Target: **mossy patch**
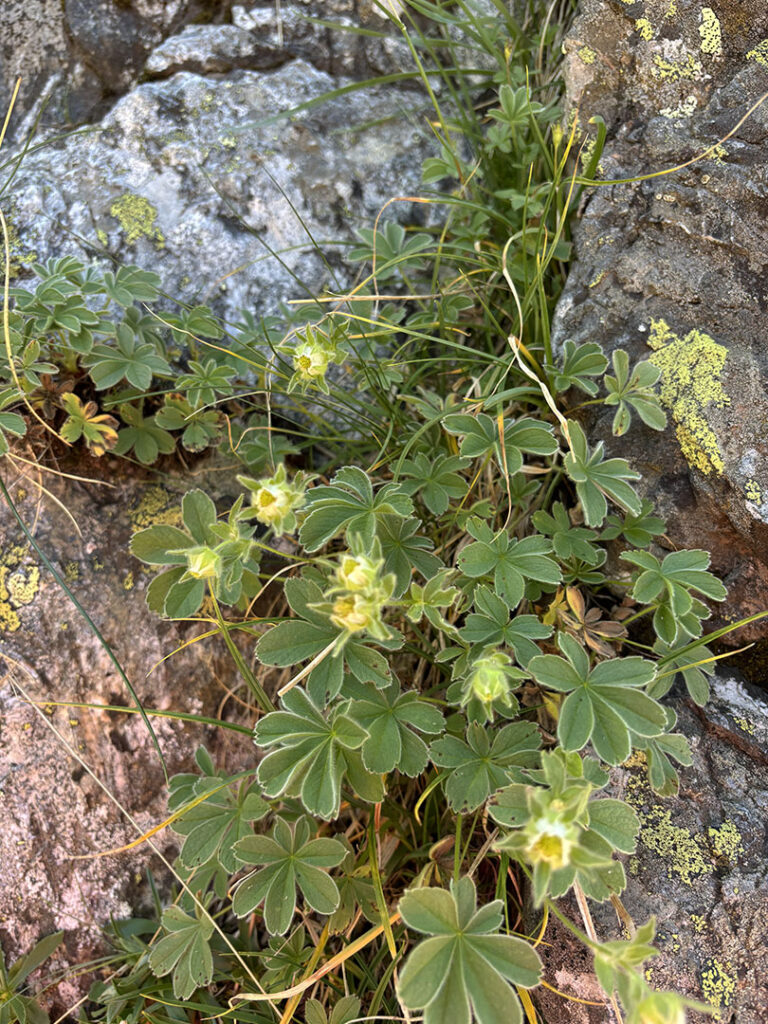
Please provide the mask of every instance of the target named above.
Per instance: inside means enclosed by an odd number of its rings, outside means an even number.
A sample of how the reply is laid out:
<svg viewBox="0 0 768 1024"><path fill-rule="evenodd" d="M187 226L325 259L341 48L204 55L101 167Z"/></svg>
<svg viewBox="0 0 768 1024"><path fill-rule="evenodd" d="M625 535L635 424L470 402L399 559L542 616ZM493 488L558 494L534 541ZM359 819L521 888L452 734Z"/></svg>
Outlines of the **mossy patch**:
<svg viewBox="0 0 768 1024"><path fill-rule="evenodd" d="M157 218L157 210L146 197L132 193L126 193L114 202L110 209L110 213L119 223L125 235L125 242L130 245L135 243L140 238L145 237L154 242L158 248L162 248L165 243L164 235L156 224Z"/></svg>
<svg viewBox="0 0 768 1024"><path fill-rule="evenodd" d="M721 378L728 352L727 348L699 329L692 330L681 339L663 319L652 320L648 344L654 351L649 360L661 370L660 399L663 406L669 410L676 425L676 433L681 449L689 464L705 474L722 473L725 466L716 436L706 419L705 410L709 404L721 409L731 402L723 388Z"/></svg>

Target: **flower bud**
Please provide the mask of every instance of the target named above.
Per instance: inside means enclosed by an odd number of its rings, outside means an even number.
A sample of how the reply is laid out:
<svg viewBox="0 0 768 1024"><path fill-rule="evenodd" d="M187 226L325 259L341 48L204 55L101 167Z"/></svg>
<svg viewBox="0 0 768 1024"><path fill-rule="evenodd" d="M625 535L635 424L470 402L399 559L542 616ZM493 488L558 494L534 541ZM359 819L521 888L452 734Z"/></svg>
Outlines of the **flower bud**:
<svg viewBox="0 0 768 1024"><path fill-rule="evenodd" d="M363 555L355 556L348 553L341 556L339 567L337 568L336 575L340 585L350 592L363 592L375 590L379 582L379 570L381 563L381 559L375 561Z"/></svg>
<svg viewBox="0 0 768 1024"><path fill-rule="evenodd" d="M206 546L201 546L184 551L188 565L187 575L196 579L206 579L216 577L221 569L221 559L216 551Z"/></svg>
<svg viewBox="0 0 768 1024"><path fill-rule="evenodd" d="M654 992L637 1004L634 1013L631 1018L632 1024L686 1024L686 1016L684 1008L678 996L673 993Z"/></svg>
<svg viewBox="0 0 768 1024"><path fill-rule="evenodd" d="M287 484L273 484L265 483L253 493L252 504L255 509L255 518L264 525L270 526L274 525L287 515L292 508L294 496Z"/></svg>
<svg viewBox="0 0 768 1024"><path fill-rule="evenodd" d="M510 695L510 683L508 671L510 660L503 652L497 651L480 658L475 662L468 680L466 696L468 700L473 697L485 704L490 704L496 701L508 703Z"/></svg>

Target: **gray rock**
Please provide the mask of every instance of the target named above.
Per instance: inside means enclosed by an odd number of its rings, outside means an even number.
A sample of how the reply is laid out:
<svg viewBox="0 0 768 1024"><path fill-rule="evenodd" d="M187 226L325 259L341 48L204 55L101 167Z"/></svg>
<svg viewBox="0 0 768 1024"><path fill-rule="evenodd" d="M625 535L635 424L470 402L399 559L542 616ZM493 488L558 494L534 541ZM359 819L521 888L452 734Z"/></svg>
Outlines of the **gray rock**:
<svg viewBox="0 0 768 1024"><path fill-rule="evenodd" d="M42 97L49 99L42 124L52 126L82 122L100 114L122 92L134 82L149 52L166 37L188 22L197 20L220 21L228 16L231 0L53 0L5 0L0 6L0 108L5 111L18 76L22 78L14 125L18 126L24 114L38 111Z"/></svg>
<svg viewBox="0 0 768 1024"><path fill-rule="evenodd" d="M712 701L703 711L679 695L669 702L679 715L678 727L690 740L694 766L681 771L680 796L662 800L651 793L640 757L613 772L613 794L633 804L642 822L638 851L627 863L628 886L620 900L633 921L639 925L655 914L658 923L657 944L661 954L648 963L653 986L675 990L714 1007L716 1020L738 1024L764 1024L768 1019L765 982L768 961L765 933L768 922L768 824L764 815L768 800L768 712L763 693L729 672L713 678ZM536 993L546 1020L601 1024L613 1019L592 973L591 958L562 927L556 925L545 937L552 945L541 945L550 982L570 995L602 1003L598 1008L566 1002L544 989ZM591 907L599 937L604 940L625 937L610 903ZM711 1018L691 1012L689 1024L703 1024ZM581 926L575 906L570 915Z"/></svg>
<svg viewBox="0 0 768 1024"><path fill-rule="evenodd" d="M24 251L44 258L65 254L132 261L160 273L166 292L183 301L212 303L224 316L235 320L243 308L261 314L274 312L282 301L319 292L326 284L345 289L356 271L343 262L344 249L357 226L369 226L385 202L398 193L408 195L419 187L420 159L434 147L420 121L413 94L392 87L338 98L284 119L275 115L319 98L342 83L301 61L294 61L268 74L243 70L210 79L187 72L140 85L123 97L93 130L26 159L13 188L12 219ZM393 204L391 214L411 218L412 203Z"/></svg>
<svg viewBox="0 0 768 1024"><path fill-rule="evenodd" d="M660 392L670 422L664 434L638 430L611 444L608 416L593 418L592 429L644 473L644 490L657 501L675 545L711 548L716 570L730 587L730 598L717 625L768 608L768 400L766 393L768 358L763 340L767 306L768 229L765 215L768 183L764 154L768 131L768 107L765 103L736 127L768 86L768 11L762 0L726 0L709 8L688 0L652 0L632 4L585 0L566 45L567 100L585 128L591 115L601 114L610 129L601 168L605 179L628 178L672 168L704 155L680 170L645 181L595 188L576 236L577 258L558 309L553 340L598 341L609 351L624 347L634 359L649 358L662 369ZM764 636L763 625L735 635L735 643Z"/></svg>
<svg viewBox="0 0 768 1024"><path fill-rule="evenodd" d="M151 77L165 77L182 69L204 75L230 71L237 67L254 67L259 47L253 34L235 25L188 25L178 34L170 37L152 52L144 67L144 73ZM285 62L273 53L271 62L264 64L268 67Z"/></svg>
<svg viewBox="0 0 768 1024"><path fill-rule="evenodd" d="M145 843L124 854L98 857L99 853L124 846L168 815L163 773L149 734L138 715L56 705L58 701L131 707L133 701L105 651L26 540L4 503L0 503L0 816L0 864L0 945L11 962L43 936L61 928L66 938L53 966L81 964L104 952L101 929L111 916L121 917L152 905L144 871L150 863L161 885L170 877ZM74 483L47 475L44 486L68 508L83 533L79 538L63 509L41 494L32 476L9 482L11 495L36 539L101 630L146 707L211 714L239 680L227 650L217 641L188 644L166 661L161 660L195 634L195 629L161 621L146 609L144 595L151 576L127 551L131 533L153 522L177 522L184 481L172 477L161 487L135 474L129 480L123 466L81 459L67 468L93 483ZM170 773L193 770L192 755L199 742L206 744L224 770L239 771L252 765L255 752L249 736L156 717L152 721ZM87 989L90 980L80 974L62 983L50 1008L56 1016L68 1010ZM175 855L175 837L167 831L154 836L153 844L171 860ZM224 476L219 472L203 483L215 493ZM238 720L237 704L221 708Z"/></svg>

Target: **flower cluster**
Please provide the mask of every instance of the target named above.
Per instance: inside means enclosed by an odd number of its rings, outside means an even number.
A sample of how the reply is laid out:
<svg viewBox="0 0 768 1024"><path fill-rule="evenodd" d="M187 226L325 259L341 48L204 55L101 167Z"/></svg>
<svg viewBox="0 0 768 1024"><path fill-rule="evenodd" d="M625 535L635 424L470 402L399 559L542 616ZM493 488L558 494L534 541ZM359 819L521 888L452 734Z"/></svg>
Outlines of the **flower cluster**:
<svg viewBox="0 0 768 1024"><path fill-rule="evenodd" d="M486 648L472 664L468 673L461 683L461 706L469 706L471 716L493 722L495 711L508 711L515 713L518 709L518 702L512 693L528 675L513 665L510 657L500 649Z"/></svg>
<svg viewBox="0 0 768 1024"><path fill-rule="evenodd" d="M383 574L384 560L378 538L374 542L369 554L364 553L362 540L354 536L350 540L351 549L340 556L334 575L335 581L325 593L334 600L317 604L317 608L329 615L331 622L348 636L357 633L365 632L375 639L386 640L391 635L382 617L385 606L391 601L397 579L393 573Z"/></svg>

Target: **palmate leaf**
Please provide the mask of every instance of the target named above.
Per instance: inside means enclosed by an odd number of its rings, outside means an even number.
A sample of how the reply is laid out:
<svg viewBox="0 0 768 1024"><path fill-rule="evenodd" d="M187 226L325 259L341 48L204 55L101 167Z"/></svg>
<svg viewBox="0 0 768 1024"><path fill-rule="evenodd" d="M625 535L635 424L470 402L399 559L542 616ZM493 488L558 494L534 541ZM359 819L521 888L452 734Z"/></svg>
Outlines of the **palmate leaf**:
<svg viewBox="0 0 768 1024"><path fill-rule="evenodd" d="M448 735L432 743L429 750L430 757L434 764L443 769L445 794L454 811L472 811L483 804L493 792L520 778L520 768L533 766L536 762L541 741L537 726L528 722L515 722L498 729L488 729L478 723L471 723L466 732L466 741L452 735Z"/></svg>
<svg viewBox="0 0 768 1024"><path fill-rule="evenodd" d="M445 430L450 434L463 437L459 448L462 458L477 458L493 454L499 467L509 476L513 476L521 470L523 465L523 453L544 456L553 454L558 447L551 428L543 422L529 418L504 423L504 456L501 451L498 421L484 412L475 416L463 413L454 413L444 417L442 422Z"/></svg>
<svg viewBox="0 0 768 1024"><path fill-rule="evenodd" d="M345 996L340 998L334 1007L329 1018L326 1014L321 1003L317 1000L311 999L307 1001L305 1012L305 1024L346 1024L359 1018L361 1007L360 999L355 996Z"/></svg>
<svg viewBox="0 0 768 1024"><path fill-rule="evenodd" d="M510 620L508 606L487 586L481 585L475 588L473 600L475 611L467 615L464 627L459 632L461 639L470 644L489 645L498 646L502 644L513 649L516 658L520 665L526 666L532 657L540 653L540 649L535 641L545 639L552 635L553 628L541 622L537 616L528 614L518 615Z"/></svg>
<svg viewBox="0 0 768 1024"><path fill-rule="evenodd" d="M640 572L634 574L633 598L641 604L658 603L653 620L654 629L662 642L672 646L682 634L691 632L686 619L693 614L696 618L696 606L699 602L692 596L692 591L714 601L723 601L727 595L727 589L719 579L708 571L711 556L704 550L692 549L673 552L665 556L662 562L649 552L642 551L626 552L620 557L638 568Z"/></svg>
<svg viewBox="0 0 768 1024"><path fill-rule="evenodd" d="M469 465L470 460L457 456L451 456L444 453L439 454L432 460L424 453L420 452L410 459L404 461L401 468L402 475L407 478L401 486L404 491L411 496L419 495L429 511L438 516L442 514L448 509L451 499L461 498L467 493L468 482L458 473Z"/></svg>
<svg viewBox="0 0 768 1024"><path fill-rule="evenodd" d="M327 616L313 607L324 600L323 592L317 584L308 579L293 578L286 581L284 591L289 607L300 617L279 623L261 637L256 648L256 655L262 664L279 667L286 667L313 659L342 636L342 631L332 624ZM362 682L371 682L380 687L386 686L392 677L386 657L363 642L350 638L339 652L329 653L307 677L307 689L312 700L321 708L340 692L346 669ZM391 646L398 646L400 641L393 641Z"/></svg>
<svg viewBox="0 0 768 1024"><path fill-rule="evenodd" d="M171 906L162 913L162 924L167 933L152 949L149 960L150 967L155 976L162 977L173 972L173 992L177 999L188 1000L198 988L209 985L213 976L213 962L209 942L214 930L214 923L205 913L199 918L189 916L177 906Z"/></svg>
<svg viewBox="0 0 768 1024"><path fill-rule="evenodd" d="M269 811L269 806L261 797L257 787L243 784L235 791L230 787L215 793L183 814L172 826L174 831L185 838L179 856L182 864L189 868L198 867L212 860L216 860L224 870L232 874L237 868L233 853L233 844L251 832L250 824L263 818ZM203 794L206 788L218 788L225 781L218 776L198 780L192 799ZM174 810L178 809L169 797L169 809Z"/></svg>
<svg viewBox="0 0 768 1024"><path fill-rule="evenodd" d="M404 893L398 909L407 928L430 936L413 949L400 975L397 990L400 1001L407 1008L424 1012L424 1024L496 1024L521 1024L523 1018L520 1004L512 986L531 988L538 984L542 967L539 958L529 942L501 933L503 905L500 899L477 909L475 885L468 876L451 885L450 891L434 888L415 889Z"/></svg>
<svg viewBox="0 0 768 1024"><path fill-rule="evenodd" d="M292 829L281 817L275 820L271 837L255 835L245 837L235 844L234 855L242 864L264 866L248 875L238 884L233 896L232 910L239 918L251 913L264 902L264 923L270 935L282 935L288 930L295 911L298 889L307 905L320 914L332 914L339 904L339 893L335 881L327 875L327 870L340 864L348 852L340 841L330 838L311 838L310 821L302 816Z"/></svg>
<svg viewBox="0 0 768 1024"><path fill-rule="evenodd" d="M543 510L536 511L532 517L533 526L541 533L551 538L555 554L562 562L575 558L594 566L601 565L605 554L594 544L598 537L594 532L583 527L572 525L567 510L561 502L555 502L552 507L551 514Z"/></svg>
<svg viewBox="0 0 768 1024"><path fill-rule="evenodd" d="M128 426L119 432L115 450L116 454L125 454L133 449L137 459L145 465L153 464L160 454L169 454L175 450L175 440L171 434L157 425L154 416L145 417L141 408L126 403L119 407L120 416Z"/></svg>
<svg viewBox="0 0 768 1024"><path fill-rule="evenodd" d="M365 769L357 753L369 734L338 706L325 717L304 691L296 687L282 697L283 710L272 712L260 719L255 728L255 743L270 750L259 765L258 780L266 797L274 797L284 794L299 797L306 810L317 817L330 820L338 816L341 798L341 785L345 772L351 785L364 799L381 798L383 791L380 779Z"/></svg>
<svg viewBox="0 0 768 1024"><path fill-rule="evenodd" d="M164 358L158 355L154 345L140 341L132 326L127 323L122 323L117 327L115 348L105 345L96 345L83 361L90 369L90 375L97 390L103 390L114 386L124 379L135 388L145 391L149 389L153 376L171 376L171 368Z"/></svg>
<svg viewBox="0 0 768 1024"><path fill-rule="evenodd" d="M630 468L626 460L617 458L604 459L604 446L601 442L590 452L584 432L577 422L570 420L568 426L572 448L564 458L564 467L567 474L574 483L583 511L586 525L592 527L600 526L605 518L608 508L606 498L609 498L626 511L634 515L639 515L642 508L641 500L634 489L627 481L640 479L640 473Z"/></svg>
<svg viewBox="0 0 768 1024"><path fill-rule="evenodd" d="M561 366L557 367L545 367L552 375L553 386L556 392L563 392L574 386L592 397L598 394L599 386L592 378L602 375L607 368L608 362L599 344L591 342L577 346L570 338L564 343Z"/></svg>
<svg viewBox="0 0 768 1024"><path fill-rule="evenodd" d="M377 524L377 533L384 559L383 573L395 573L396 582L393 597L399 597L404 593L411 581L412 573L414 569L428 580L444 567L442 560L432 553L433 543L428 537L417 534L422 521L413 517L403 518L391 515L380 515Z"/></svg>
<svg viewBox="0 0 768 1024"><path fill-rule="evenodd" d="M618 349L611 354L615 376L605 375L604 382L609 395L603 400L606 406L618 406L613 422L612 430L615 436L622 436L630 426L632 410L636 412L645 424L656 430L663 430L666 425L666 414L661 408L659 399L653 390L653 386L659 379L661 372L659 368L647 361L638 362L630 376L628 355L624 350Z"/></svg>
<svg viewBox="0 0 768 1024"><path fill-rule="evenodd" d="M545 688L569 694L560 707L558 722L558 738L565 751L580 751L590 740L598 755L609 764L616 765L626 760L631 753L633 737L654 737L664 732L667 720L664 708L640 689L653 681L656 670L654 663L639 657L614 658L590 668L588 655L573 637L561 632L557 641L566 658L553 655L540 655L531 659L527 667L538 683Z"/></svg>
<svg viewBox="0 0 768 1024"><path fill-rule="evenodd" d="M488 523L473 518L467 525L467 531L476 539L462 550L458 558L458 567L469 578L493 578L496 593L504 600L510 610L516 608L524 596L526 580L534 580L548 585L554 589L561 579L561 573L557 564L551 556L552 544L546 537L530 536L517 541L502 530L494 534Z"/></svg>
<svg viewBox="0 0 768 1024"><path fill-rule="evenodd" d="M442 734L444 727L443 716L437 708L420 699L416 691L401 692L397 679L384 690L350 680L345 683L344 694L352 698L348 714L369 733L361 748L363 764L368 771L379 774L392 772L395 768L408 776L415 777L425 769L429 759L427 746L414 730L431 735Z"/></svg>
<svg viewBox="0 0 768 1024"><path fill-rule="evenodd" d="M408 516L413 512L413 503L399 485L390 483L382 485L375 493L372 482L365 472L357 467L347 466L338 471L329 485L320 485L312 488L307 492L306 515L299 534L300 542L307 552L313 552L344 531L359 535L365 544L371 545L376 534L377 520L381 515Z"/></svg>

